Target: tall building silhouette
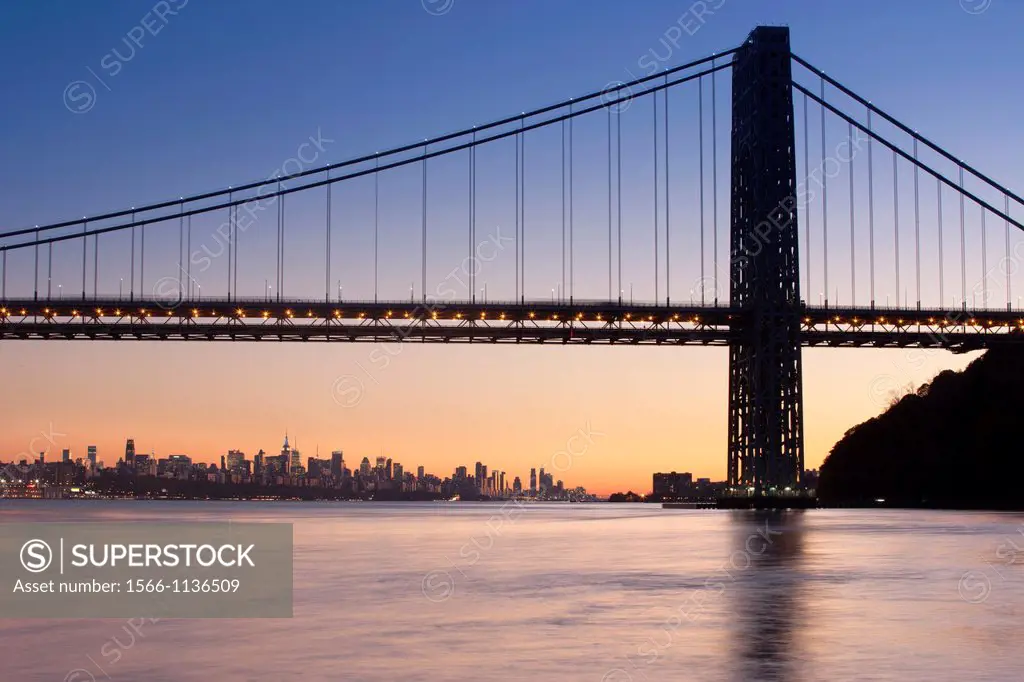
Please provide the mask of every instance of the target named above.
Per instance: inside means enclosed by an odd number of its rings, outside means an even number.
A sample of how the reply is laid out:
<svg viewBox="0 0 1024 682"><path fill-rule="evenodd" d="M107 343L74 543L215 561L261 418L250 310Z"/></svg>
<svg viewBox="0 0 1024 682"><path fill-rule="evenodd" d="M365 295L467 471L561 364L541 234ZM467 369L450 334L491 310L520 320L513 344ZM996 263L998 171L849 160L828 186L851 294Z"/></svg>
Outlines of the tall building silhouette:
<svg viewBox="0 0 1024 682"><path fill-rule="evenodd" d="M126 444L125 455L124 459L125 465L129 468L134 469L135 465L135 446L134 439L128 438Z"/></svg>

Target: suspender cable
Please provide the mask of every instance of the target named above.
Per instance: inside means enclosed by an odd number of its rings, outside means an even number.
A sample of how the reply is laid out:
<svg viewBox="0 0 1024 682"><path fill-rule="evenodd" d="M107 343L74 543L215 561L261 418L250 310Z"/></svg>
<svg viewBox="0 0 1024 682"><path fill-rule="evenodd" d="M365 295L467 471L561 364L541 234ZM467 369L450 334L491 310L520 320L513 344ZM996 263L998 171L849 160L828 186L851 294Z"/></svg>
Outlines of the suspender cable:
<svg viewBox="0 0 1024 682"><path fill-rule="evenodd" d="M849 173L850 247L851 273L851 307L855 307L856 303L856 278L855 255L856 251L855 244L855 192L854 155L852 151L854 142L853 129L853 125L848 123L848 134L850 142Z"/></svg>
<svg viewBox="0 0 1024 682"><path fill-rule="evenodd" d="M144 297L145 295L145 282L144 278L145 266L145 239L146 225L144 222L140 228L140 295Z"/></svg>
<svg viewBox="0 0 1024 682"><path fill-rule="evenodd" d="M699 77L698 82L698 117L699 123L698 127L699 143L699 179L700 217L700 286L701 304L705 304L705 284L706 280L705 267L705 230L704 167L703 98L703 77Z"/></svg>
<svg viewBox="0 0 1024 682"><path fill-rule="evenodd" d="M234 241L235 219L234 205L228 208L228 242L227 246L228 254L228 262L227 297L229 301L231 300L232 282L232 245ZM229 202L233 201L233 193L229 193Z"/></svg>
<svg viewBox="0 0 1024 682"><path fill-rule="evenodd" d="M988 280L987 257L986 215L986 211L983 207L979 207L981 215L981 237L982 259L982 292L983 296L982 307L988 308L988 289L987 284Z"/></svg>
<svg viewBox="0 0 1024 682"><path fill-rule="evenodd" d="M960 237L961 259L962 297L962 307L966 310L966 267L965 244L965 204L963 192L963 167L961 166L959 170L959 184L961 191L959 194L960 220Z"/></svg>
<svg viewBox="0 0 1024 682"><path fill-rule="evenodd" d="M717 71L712 71L712 194L713 216L713 271L714 301L717 306L719 293L718 284L718 225L717 160L717 116L716 112L717 98L716 93ZM713 58L712 67L716 66Z"/></svg>
<svg viewBox="0 0 1024 682"><path fill-rule="evenodd" d="M477 277L477 269L475 261L476 247L477 240L476 233L476 146L472 147L472 163L471 186L472 205L471 209L472 229L472 244L471 263L473 263L472 272L471 271L474 293L476 289ZM476 136L474 131L474 142Z"/></svg>
<svg viewBox="0 0 1024 682"><path fill-rule="evenodd" d="M48 245L48 259L47 282L47 298L49 301L52 297L52 253L53 245L52 243Z"/></svg>
<svg viewBox="0 0 1024 682"><path fill-rule="evenodd" d="M944 296L943 251L943 228L942 224L943 220L942 203L942 182L937 178L937 216L938 238L939 274L939 304L940 308L945 305Z"/></svg>
<svg viewBox="0 0 1024 682"><path fill-rule="evenodd" d="M566 142L565 121L563 120L560 127L561 133L561 225L562 232L561 237L561 289L558 295L558 301L561 302L562 292L566 291L566 200L565 196L566 188L566 171L565 167L566 159L566 151L565 146Z"/></svg>
<svg viewBox="0 0 1024 682"><path fill-rule="evenodd" d="M133 300L135 291L135 225L132 224L131 229L131 258L129 263L131 267L131 274L128 279L128 300ZM132 223L135 223L135 213L132 211L131 218Z"/></svg>
<svg viewBox="0 0 1024 682"><path fill-rule="evenodd" d="M282 203L283 196L277 195L276 217L277 221L276 242L276 272L275 287L277 300L280 300L281 278L281 261ZM280 189L280 181L278 181L278 192Z"/></svg>
<svg viewBox="0 0 1024 682"><path fill-rule="evenodd" d="M569 299L571 304L574 299L574 215L573 182L573 123L574 119L570 118L568 123L569 129L568 156L569 160L568 173L569 182L568 189L569 213ZM570 101L569 110L571 115L573 108L573 103Z"/></svg>
<svg viewBox="0 0 1024 682"><path fill-rule="evenodd" d="M192 229L191 225L192 217L190 214L187 218L187 243L186 252L187 256L186 261L186 276L188 281L189 299L191 299L194 290L192 277L191 276L191 240Z"/></svg>
<svg viewBox="0 0 1024 682"><path fill-rule="evenodd" d="M38 288L39 254L39 246L38 242L39 238L39 231L37 230L35 234L37 243L34 248L34 257L35 261L34 274L34 300L38 300Z"/></svg>
<svg viewBox="0 0 1024 682"><path fill-rule="evenodd" d="M914 205L915 227L915 259L917 308L920 309L921 305L921 268L920 245L920 222L919 199L919 169L915 162L914 171ZM915 161L917 160L918 152L918 142L915 138L913 152Z"/></svg>
<svg viewBox="0 0 1024 682"><path fill-rule="evenodd" d="M803 259L806 267L806 301L813 300L811 260L811 214L807 201L805 201L804 210L805 232L805 246ZM811 172L809 164L809 127L808 96L804 92L803 97L803 124L804 146L804 165L805 183L810 183Z"/></svg>
<svg viewBox="0 0 1024 682"><path fill-rule="evenodd" d="M178 301L179 303L184 300L184 282L181 278L183 271L182 260L184 248L184 224L183 209L183 201L179 206L179 240L178 263L178 267L176 275L179 284Z"/></svg>
<svg viewBox="0 0 1024 682"><path fill-rule="evenodd" d="M423 152L424 157L422 161L422 234L421 238L422 252L421 275L421 284L423 300L426 301L426 281L427 259L427 158L428 146L424 143Z"/></svg>
<svg viewBox="0 0 1024 682"><path fill-rule="evenodd" d="M894 257L896 269L896 297L897 305L899 302L900 277L899 238L899 213L898 190L898 176L897 155L893 152L893 189L894 211Z"/></svg>
<svg viewBox="0 0 1024 682"><path fill-rule="evenodd" d="M98 243L99 235L94 235L94 298L97 298L98 288L98 252L99 254ZM180 278L180 273L181 269L179 264L179 280Z"/></svg>
<svg viewBox="0 0 1024 682"><path fill-rule="evenodd" d="M621 107L616 111L616 123L617 131L616 135L617 145L616 155L617 167L617 259L618 272L617 277L618 286L619 290L618 299L620 306L622 303L622 296L623 292L622 279L622 190L621 181L622 177L621 170L621 122L622 110Z"/></svg>
<svg viewBox="0 0 1024 682"><path fill-rule="evenodd" d="M653 184L654 198L653 207L654 241L654 300L656 304L659 299L659 266L658 209L659 203L658 180L658 109L657 92L652 94L653 132Z"/></svg>
<svg viewBox="0 0 1024 682"><path fill-rule="evenodd" d="M1007 310L1011 309L1012 300L1011 295L1011 270L1009 266L1010 260L1010 240L1009 221L1004 219L1005 241L1005 255L1006 285L1006 300ZM1004 194L1004 214L1009 216L1009 197Z"/></svg>
<svg viewBox="0 0 1024 682"><path fill-rule="evenodd" d="M330 302L330 283L331 279L330 274L331 248L331 219L332 197L332 184L327 184L327 196L325 226L325 239L326 243L325 266L325 302ZM330 179L330 169L327 170L327 178Z"/></svg>
<svg viewBox="0 0 1024 682"><path fill-rule="evenodd" d="M665 155L665 219L666 237L665 241L666 263L666 305L670 305L670 198L669 175L669 99L668 76L666 73L665 77L664 104L664 133Z"/></svg>
<svg viewBox="0 0 1024 682"><path fill-rule="evenodd" d="M520 234L521 228L520 203L521 199L520 190L520 150L521 138L519 134L514 137L515 147L515 218L516 222L515 245L515 300L520 300Z"/></svg>
<svg viewBox="0 0 1024 682"><path fill-rule="evenodd" d="M871 112L869 108L867 115L867 124L869 135L867 142L868 152L868 193L869 215L869 261L870 283L870 294L871 308L875 308L875 280L874 247L874 213L873 190L873 150L871 130Z"/></svg>
<svg viewBox="0 0 1024 682"><path fill-rule="evenodd" d="M135 226L133 225L131 229L131 252L130 265L131 269L130 280L130 300L133 300L135 264ZM135 213L133 212L131 217L133 224L135 221Z"/></svg>
<svg viewBox="0 0 1024 682"><path fill-rule="evenodd" d="M279 301L283 294L283 287L285 279L285 241L286 217L285 196L282 194L280 207L281 213L281 237L280 256L281 260L280 279L278 294Z"/></svg>
<svg viewBox="0 0 1024 682"><path fill-rule="evenodd" d="M521 302L525 304L525 226L526 222L525 199L525 133L521 132L519 136L521 143L521 152L520 156L521 162L520 168L521 204L521 238L522 236L520 265L522 269L520 278L521 292ZM520 128L524 128L524 120L520 118Z"/></svg>
<svg viewBox="0 0 1024 682"><path fill-rule="evenodd" d="M87 266L87 245L88 239L86 235L87 231L87 221L83 221L83 235L82 239L83 243L82 266L82 300L86 300L86 288Z"/></svg>
<svg viewBox="0 0 1024 682"><path fill-rule="evenodd" d="M611 113L611 107L606 107L607 121L607 141L608 175L608 300L612 302L613 298L612 259L613 255L612 240L612 136Z"/></svg>
<svg viewBox="0 0 1024 682"><path fill-rule="evenodd" d="M469 298L471 302L475 302L475 290L473 278L473 272L475 269L475 264L473 258L473 244L474 240L473 229L473 174L474 152L475 146L470 146L467 150L467 194L468 198L467 221L467 247L469 268L468 277ZM475 143L475 130L472 136Z"/></svg>
<svg viewBox="0 0 1024 682"><path fill-rule="evenodd" d="M473 265L471 272L474 292L476 291L477 275L477 269L475 260L477 239L476 234L476 149L475 145L472 149L472 163L471 186L472 205L471 209L472 229L472 252L470 261ZM476 133L474 132L473 137L475 142Z"/></svg>
<svg viewBox="0 0 1024 682"><path fill-rule="evenodd" d="M374 174L374 266L373 270L374 274L374 302L378 302L378 274L379 252L379 157L375 157L375 169L378 169Z"/></svg>
<svg viewBox="0 0 1024 682"><path fill-rule="evenodd" d="M827 206L827 179L825 150L826 144L825 106L820 107L821 123L821 179L822 185L823 245L824 257L823 261L824 275L824 300L827 308L829 301L828 253L827 224L828 211ZM825 100L825 84L822 78L820 84L821 100Z"/></svg>

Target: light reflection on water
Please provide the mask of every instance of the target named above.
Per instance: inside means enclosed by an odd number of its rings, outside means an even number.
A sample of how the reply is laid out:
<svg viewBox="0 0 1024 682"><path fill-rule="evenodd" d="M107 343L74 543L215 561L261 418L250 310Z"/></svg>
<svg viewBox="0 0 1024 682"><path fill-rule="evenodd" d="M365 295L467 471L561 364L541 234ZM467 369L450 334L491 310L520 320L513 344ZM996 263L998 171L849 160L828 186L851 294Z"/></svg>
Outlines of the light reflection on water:
<svg viewBox="0 0 1024 682"><path fill-rule="evenodd" d="M1024 546L1024 517L1012 514L912 511L811 511L786 514L667 510L645 505L528 505L521 511L494 504L86 503L0 502L2 522L132 520L287 521L295 524L295 618L284 620L166 620L143 626L132 642L120 621L1 621L3 681L61 680L79 667L101 680L147 681L268 680L544 680L624 682L648 680L1020 680L1024 662L1020 625L1024 610L1024 559L1015 559L1014 548ZM100 653L117 636L119 661ZM90 682L84 671L68 682Z"/></svg>

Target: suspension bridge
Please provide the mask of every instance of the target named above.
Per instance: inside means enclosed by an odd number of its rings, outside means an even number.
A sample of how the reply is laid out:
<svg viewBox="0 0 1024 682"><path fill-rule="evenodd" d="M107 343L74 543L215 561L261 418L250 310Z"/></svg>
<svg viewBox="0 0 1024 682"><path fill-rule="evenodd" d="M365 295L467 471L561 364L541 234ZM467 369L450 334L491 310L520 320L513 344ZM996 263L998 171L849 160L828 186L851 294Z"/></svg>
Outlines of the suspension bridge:
<svg viewBox="0 0 1024 682"><path fill-rule="evenodd" d="M260 181L96 215L0 232L0 340L296 341L714 345L729 347L729 483L769 494L799 485L803 467L801 347L937 347L959 352L1024 342L1024 311L1013 295L1024 226L1014 217L1024 200L795 54L786 28L759 27L735 48L602 90L420 142Z"/></svg>

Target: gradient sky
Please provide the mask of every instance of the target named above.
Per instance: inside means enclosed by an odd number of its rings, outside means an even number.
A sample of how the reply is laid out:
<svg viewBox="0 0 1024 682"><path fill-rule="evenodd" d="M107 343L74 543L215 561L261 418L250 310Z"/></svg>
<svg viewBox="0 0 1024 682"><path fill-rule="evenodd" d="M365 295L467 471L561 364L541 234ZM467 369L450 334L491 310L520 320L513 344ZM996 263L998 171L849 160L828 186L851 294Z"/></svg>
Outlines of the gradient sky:
<svg viewBox="0 0 1024 682"><path fill-rule="evenodd" d="M1024 6L1005 0L833 3L726 0L666 57L665 34L680 21L693 28L691 2L575 2L454 0L446 14L433 15L417 0L216 3L168 0L178 11L111 75L110 55L155 4L149 2L84 4L39 0L0 8L0 53L4 58L0 185L0 224L6 230L175 197L270 176L310 135L331 138L317 166L462 128L641 76L654 53L670 66L734 46L758 23L790 25L794 51L1011 188L1024 186L1014 151L1021 148L1024 96L1018 86L1024 48L1017 37ZM596 491L649 490L652 471L684 470L718 479L725 475L727 357L724 349L435 346L176 344L4 342L2 457L45 448L44 432L79 457L93 443L110 465L131 435L141 452L184 453L212 462L230 448L274 451L287 430L304 454L342 449L350 465L383 452L413 470L419 463L441 476L477 460L527 479L529 468L570 462L556 455L580 429L601 433L560 478ZM846 429L883 409L893 392L971 359L939 351L860 350L804 350L807 465L815 468ZM604 116L577 124L578 297L606 295ZM404 297L419 271L418 242L418 168L382 179L383 224L382 296ZM530 295L543 298L560 277L556 244L557 135L531 140L533 260ZM455 159L432 166L430 286L459 265L465 246L465 160ZM368 182L339 190L331 227L338 231L335 265L348 297L367 295ZM289 294L323 295L323 194L289 203ZM625 230L649 230L650 103L636 102L627 113L624 192ZM512 228L510 170L512 146L480 153L483 174L477 237ZM242 292L259 295L272 272L271 221L243 241ZM691 226L679 226L673 287L684 296L698 275ZM639 298L653 296L647 243L625 253L624 286L634 281ZM175 234L151 233L149 282L173 270ZM683 143L673 153L673 188L694 197L693 157ZM494 297L511 295L512 254L503 252L484 277ZM672 135L693 140L692 90L673 100ZM10 291L31 292L31 254L12 255ZM337 380L356 376L363 395L353 408L337 405ZM69 273L65 292L81 286L74 246L54 254ZM720 147L720 225L727 225L728 150ZM95 88L94 107L75 114L82 89L66 90L76 80ZM115 293L125 268L101 267L101 290ZM196 242L207 243L219 220L195 223ZM215 260L202 290L215 290L225 263ZM720 140L729 123L725 98L719 112ZM126 241L112 236L108 248L127 255ZM884 274L879 295L899 296ZM717 82L721 97L728 98L728 71ZM847 282L840 259L833 281Z"/></svg>

